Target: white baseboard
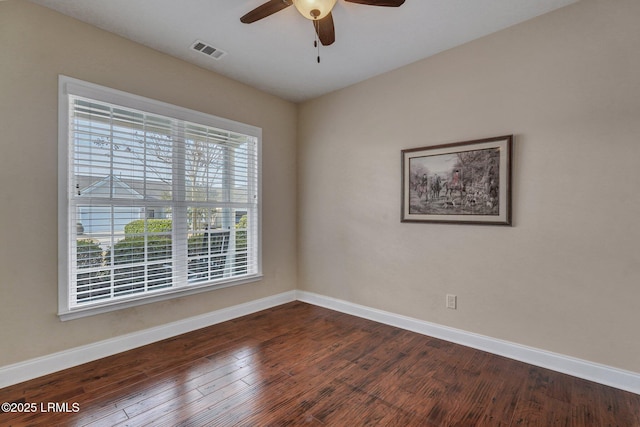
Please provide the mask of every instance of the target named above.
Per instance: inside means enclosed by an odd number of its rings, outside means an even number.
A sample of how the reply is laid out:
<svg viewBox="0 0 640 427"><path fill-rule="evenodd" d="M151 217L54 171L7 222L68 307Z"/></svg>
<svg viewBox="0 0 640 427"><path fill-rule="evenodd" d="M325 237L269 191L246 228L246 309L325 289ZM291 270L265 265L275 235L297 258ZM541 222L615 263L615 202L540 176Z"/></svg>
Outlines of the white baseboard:
<svg viewBox="0 0 640 427"><path fill-rule="evenodd" d="M473 333L391 313L341 300L304 291L296 291L296 299L305 302L403 329L430 336L516 360L630 392L640 395L640 374L611 367L563 355Z"/></svg>
<svg viewBox="0 0 640 427"><path fill-rule="evenodd" d="M236 318L290 302L295 300L296 295L295 290L283 293L208 313L152 328L78 347L6 366L0 368L0 388L5 387L92 361L175 336Z"/></svg>
<svg viewBox="0 0 640 427"><path fill-rule="evenodd" d="M602 384L635 393L640 395L640 374L538 349L400 315L305 291L290 291L160 326L17 363L0 368L0 388L5 387L112 355L175 336L297 300L363 318L452 342Z"/></svg>

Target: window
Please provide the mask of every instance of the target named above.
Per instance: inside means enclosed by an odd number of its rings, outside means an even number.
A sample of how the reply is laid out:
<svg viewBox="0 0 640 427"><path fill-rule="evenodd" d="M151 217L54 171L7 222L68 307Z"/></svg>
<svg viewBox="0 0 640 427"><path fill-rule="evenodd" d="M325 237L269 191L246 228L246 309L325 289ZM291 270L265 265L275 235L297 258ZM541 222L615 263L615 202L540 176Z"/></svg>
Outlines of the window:
<svg viewBox="0 0 640 427"><path fill-rule="evenodd" d="M63 320L158 300L259 279L261 275L260 248L260 129L197 112L61 76L60 80L59 215L60 241L59 314Z"/></svg>

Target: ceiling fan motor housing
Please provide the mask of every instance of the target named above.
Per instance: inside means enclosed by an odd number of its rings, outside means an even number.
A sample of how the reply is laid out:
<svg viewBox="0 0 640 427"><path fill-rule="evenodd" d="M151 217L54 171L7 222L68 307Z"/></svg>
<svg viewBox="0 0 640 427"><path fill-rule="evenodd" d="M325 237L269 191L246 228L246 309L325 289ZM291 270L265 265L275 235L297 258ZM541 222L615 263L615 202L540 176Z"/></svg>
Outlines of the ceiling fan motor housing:
<svg viewBox="0 0 640 427"><path fill-rule="evenodd" d="M300 13L306 18L312 20L319 20L327 16L335 5L338 0L293 0L293 3Z"/></svg>

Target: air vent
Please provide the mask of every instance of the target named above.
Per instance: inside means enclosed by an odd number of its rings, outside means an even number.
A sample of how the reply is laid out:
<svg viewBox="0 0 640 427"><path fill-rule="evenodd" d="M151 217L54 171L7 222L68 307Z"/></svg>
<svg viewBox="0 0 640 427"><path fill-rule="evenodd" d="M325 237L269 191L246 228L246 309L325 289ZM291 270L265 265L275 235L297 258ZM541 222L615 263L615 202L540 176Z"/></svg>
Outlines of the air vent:
<svg viewBox="0 0 640 427"><path fill-rule="evenodd" d="M214 59L219 59L226 54L226 52L212 46L197 39L192 45L192 49L197 51L210 57Z"/></svg>

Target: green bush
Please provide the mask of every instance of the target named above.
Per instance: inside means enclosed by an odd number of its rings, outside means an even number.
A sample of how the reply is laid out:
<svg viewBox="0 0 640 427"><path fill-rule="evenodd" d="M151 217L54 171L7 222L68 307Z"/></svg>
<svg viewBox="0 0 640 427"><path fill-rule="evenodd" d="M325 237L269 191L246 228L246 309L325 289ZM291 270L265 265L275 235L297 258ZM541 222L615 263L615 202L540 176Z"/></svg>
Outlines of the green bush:
<svg viewBox="0 0 640 427"><path fill-rule="evenodd" d="M109 263L113 254L113 266L124 265L113 270L114 288L114 295L124 295L143 291L145 287L145 274L148 281L147 285L148 289L154 289L171 286L172 278L172 269L170 264L161 263L148 265L129 265L132 264L145 262L145 238L141 236L126 236L106 252L106 259ZM166 260L170 262L172 254L172 242L170 237L164 236L147 236L146 242L147 262Z"/></svg>
<svg viewBox="0 0 640 427"><path fill-rule="evenodd" d="M77 277L78 302L87 301L108 297L110 291L109 274L109 270L95 270L84 272L80 272L81 269L88 269L104 266L104 254L102 249L97 243L90 239L81 239L76 242L77 248L77 266L79 270Z"/></svg>
<svg viewBox="0 0 640 427"><path fill-rule="evenodd" d="M84 268L90 268L102 266L104 260L102 248L97 243L90 239L81 239L77 241L77 266L79 269Z"/></svg>
<svg viewBox="0 0 640 427"><path fill-rule="evenodd" d="M107 252L106 257L108 261L111 259L111 253L113 250L113 259L114 265L134 263L145 261L145 238L142 236L127 236L119 241L111 248ZM170 237L162 236L148 236L146 242L148 261L153 261L171 258L172 246L172 242Z"/></svg>
<svg viewBox="0 0 640 427"><path fill-rule="evenodd" d="M246 250L247 246L247 215L243 215L236 225L236 250Z"/></svg>
<svg viewBox="0 0 640 427"><path fill-rule="evenodd" d="M236 251L235 260L235 265L234 272L237 274L247 273L247 262L248 258L247 253L247 215L243 215L236 225L236 238L235 247Z"/></svg>
<svg viewBox="0 0 640 427"><path fill-rule="evenodd" d="M170 232L172 229L172 219L147 219L147 230L145 230L145 219L130 221L124 228L125 235L140 234L147 232L150 233L157 233Z"/></svg>

